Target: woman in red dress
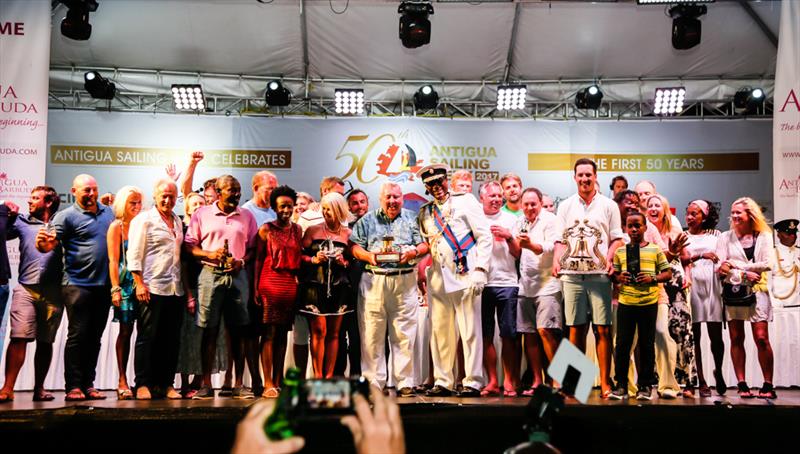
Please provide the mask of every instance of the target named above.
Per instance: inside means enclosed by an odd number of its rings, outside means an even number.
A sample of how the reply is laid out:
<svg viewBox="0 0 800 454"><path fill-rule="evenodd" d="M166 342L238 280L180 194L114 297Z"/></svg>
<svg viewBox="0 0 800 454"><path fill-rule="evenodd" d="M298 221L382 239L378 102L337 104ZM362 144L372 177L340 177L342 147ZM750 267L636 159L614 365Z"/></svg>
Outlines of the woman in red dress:
<svg viewBox="0 0 800 454"><path fill-rule="evenodd" d="M294 308L297 291L297 275L300 268L302 251L302 231L299 225L290 221L296 200L296 192L288 186L281 186L271 192L270 203L277 215L277 219L261 226L258 233L255 279L256 303L262 307L261 359L264 376L264 392L262 396L268 398L278 397L280 380L283 369L287 337L287 332L294 318Z"/></svg>

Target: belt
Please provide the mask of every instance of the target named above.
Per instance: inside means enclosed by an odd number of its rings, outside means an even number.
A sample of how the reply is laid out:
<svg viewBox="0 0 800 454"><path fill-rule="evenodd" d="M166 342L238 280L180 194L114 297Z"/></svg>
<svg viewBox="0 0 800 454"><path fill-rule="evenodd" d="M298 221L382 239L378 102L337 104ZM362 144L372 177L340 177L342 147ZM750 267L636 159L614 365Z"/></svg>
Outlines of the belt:
<svg viewBox="0 0 800 454"><path fill-rule="evenodd" d="M367 271L373 274L377 275L392 276L396 276L406 274L413 272L413 268L406 268L402 269L368 269Z"/></svg>

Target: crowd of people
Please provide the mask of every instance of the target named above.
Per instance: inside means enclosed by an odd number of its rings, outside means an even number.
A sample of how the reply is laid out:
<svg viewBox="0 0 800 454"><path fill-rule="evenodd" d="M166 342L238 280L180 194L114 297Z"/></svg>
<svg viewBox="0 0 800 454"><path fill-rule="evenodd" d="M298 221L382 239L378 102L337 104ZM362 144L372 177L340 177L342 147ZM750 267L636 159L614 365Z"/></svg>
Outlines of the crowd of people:
<svg viewBox="0 0 800 454"><path fill-rule="evenodd" d="M654 389L661 398L711 397L700 348L703 323L710 338L715 392L724 394L722 326L728 323L738 396L774 399L773 358L768 329L774 299L798 301L797 219L774 223L779 242L773 246L773 232L757 202L745 196L732 203L729 230L718 231L719 207L701 198L685 206L685 229L653 182L641 181L631 191L623 175L611 180L611 198L601 193L594 161L579 158L574 165L575 194L557 203L513 173L481 184L474 198L472 174L433 163L416 174L432 199L415 212L405 208L402 186L389 180L380 186L379 207L371 210L364 190L347 190L339 177L325 177L319 185L320 200L284 185L268 170L252 177L252 198L240 205L242 184L232 175L221 175L193 191L193 176L204 154L195 151L182 178L172 165L153 186L153 202L144 201L143 190L129 185L100 198L97 181L87 173L76 176L71 189L76 203L59 211L60 199L54 188L39 185L32 190L26 216L10 201L0 205L0 304L7 301L9 269L5 240L19 238L19 279L11 297L10 336L0 402L11 402L28 343L36 341L34 401L54 400L44 386L64 308L69 322L64 358L65 401L106 398L94 385L101 342L111 308L120 328L115 347L118 373L117 399L213 399L212 373L227 371L220 395L241 399L278 397L289 342L296 366L318 378L361 374L379 389L396 388L396 396L530 396L537 385L553 382L545 371L563 337L584 351L590 327L594 333L602 398L650 400ZM750 323L764 380L759 390L750 390L745 375L745 321ZM421 365L419 350L429 351L431 376L419 379ZM134 329L134 382L126 376ZM417 345L419 330L430 329L430 345ZM428 306L430 327L422 325L417 311ZM173 209L182 198L185 215L181 218ZM252 387L243 386L247 368Z"/></svg>

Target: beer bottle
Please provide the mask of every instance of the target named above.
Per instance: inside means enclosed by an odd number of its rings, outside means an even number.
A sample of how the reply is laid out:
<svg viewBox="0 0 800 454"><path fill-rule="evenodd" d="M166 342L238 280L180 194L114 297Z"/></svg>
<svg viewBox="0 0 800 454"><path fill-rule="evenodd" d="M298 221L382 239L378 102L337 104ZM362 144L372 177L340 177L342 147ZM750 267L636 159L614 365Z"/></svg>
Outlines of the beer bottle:
<svg viewBox="0 0 800 454"><path fill-rule="evenodd" d="M223 255L220 259L217 267L219 271L226 271L228 267L228 263L230 255L228 239L224 239L223 251Z"/></svg>
<svg viewBox="0 0 800 454"><path fill-rule="evenodd" d="M283 386L272 414L267 419L264 428L267 437L273 440L280 440L295 436L297 425L297 410L300 404L301 394L301 371L297 368L290 368L287 372L283 382Z"/></svg>

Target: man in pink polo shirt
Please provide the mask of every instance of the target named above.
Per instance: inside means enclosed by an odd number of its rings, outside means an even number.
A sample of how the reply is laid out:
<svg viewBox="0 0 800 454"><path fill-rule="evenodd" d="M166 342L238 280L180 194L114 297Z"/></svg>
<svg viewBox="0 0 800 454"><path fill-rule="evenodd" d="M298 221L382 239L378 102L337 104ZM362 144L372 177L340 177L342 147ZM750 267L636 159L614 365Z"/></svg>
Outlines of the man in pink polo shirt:
<svg viewBox="0 0 800 454"><path fill-rule="evenodd" d="M237 179L230 175L223 175L217 179L215 188L219 197L216 202L199 209L193 214L185 241L186 246L193 256L204 265L198 280L198 305L196 315L196 325L203 328L202 351L203 383L194 399L210 399L214 397L210 379L212 366L216 352L216 342L222 313L231 334L234 363L243 365L244 360L240 328L246 326L249 322L247 307L249 284L244 265L252 254L258 229L255 218L250 211L238 208L241 192L241 186ZM235 398L252 398L252 394L242 387L243 367L237 367L233 394Z"/></svg>

